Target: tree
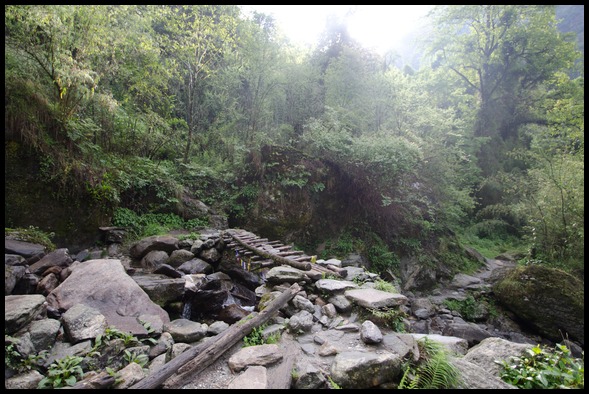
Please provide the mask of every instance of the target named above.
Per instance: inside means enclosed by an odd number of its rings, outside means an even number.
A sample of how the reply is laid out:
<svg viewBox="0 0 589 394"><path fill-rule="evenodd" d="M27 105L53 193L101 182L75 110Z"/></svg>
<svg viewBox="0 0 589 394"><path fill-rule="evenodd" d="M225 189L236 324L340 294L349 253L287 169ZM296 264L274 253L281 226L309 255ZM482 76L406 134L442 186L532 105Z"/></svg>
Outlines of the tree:
<svg viewBox="0 0 589 394"><path fill-rule="evenodd" d="M277 76L284 62L282 58L274 19L270 16L255 12L251 23L244 24L242 31L240 43L241 61L239 73L240 86L239 91L240 105L245 118L245 123L243 127L243 139L247 146L253 146L255 134L261 130L268 131L270 125L273 118L269 101L276 93L279 82Z"/></svg>
<svg viewBox="0 0 589 394"><path fill-rule="evenodd" d="M47 86L52 86L52 99L57 105L61 121L66 122L79 108L81 104L92 96L98 83L98 76L92 68L91 57L96 49L97 27L93 17L97 10L96 6L88 6L84 7L63 5L45 5L27 6L13 5L5 7L5 44L19 57L33 67L29 76L34 78L38 76L48 82Z"/></svg>
<svg viewBox="0 0 589 394"><path fill-rule="evenodd" d="M491 141L478 157L484 172L488 175L496 170L497 155L501 153L502 142L517 137L518 126L532 122L543 122L526 109L534 106L534 91L557 71L570 68L578 55L570 36L559 34L553 6L535 5L462 5L458 6L438 6L431 13L435 30L430 46L430 54L433 59L433 67L445 67L456 75L477 99L477 121L474 135L490 137Z"/></svg>
<svg viewBox="0 0 589 394"><path fill-rule="evenodd" d="M565 268L581 268L584 260L584 83L582 77L571 80L565 74L559 73L551 82L551 92L542 105L547 114L547 124L540 126L530 126L526 131L532 141L530 150L516 152L531 164L525 175L513 178L510 189L518 199L513 208L526 218L526 232L533 249L532 258Z"/></svg>
<svg viewBox="0 0 589 394"><path fill-rule="evenodd" d="M182 81L181 96L185 109L185 115L188 131L184 153L184 163L188 163L194 134L206 119L203 106L205 81L217 73L221 66L225 52L231 50L235 43L236 21L239 11L236 6L222 5L181 5L177 6L160 6L160 13L155 21L162 47L170 59L174 60L178 66L179 77Z"/></svg>

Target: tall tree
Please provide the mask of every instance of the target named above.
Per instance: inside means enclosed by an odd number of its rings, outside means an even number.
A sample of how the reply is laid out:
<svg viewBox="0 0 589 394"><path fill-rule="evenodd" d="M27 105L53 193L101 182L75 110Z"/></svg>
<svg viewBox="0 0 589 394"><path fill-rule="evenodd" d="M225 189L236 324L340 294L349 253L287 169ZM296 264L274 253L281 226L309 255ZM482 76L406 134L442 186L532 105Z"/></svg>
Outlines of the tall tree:
<svg viewBox="0 0 589 394"><path fill-rule="evenodd" d="M269 101L276 93L278 86L277 76L283 62L280 51L275 22L272 16L254 12L251 23L244 24L241 37L240 48L242 53L241 57L240 78L241 83L239 96L243 113L245 117L245 122L243 126L244 142L249 146L253 146L255 134L259 131L268 131L273 117Z"/></svg>
<svg viewBox="0 0 589 394"><path fill-rule="evenodd" d="M515 208L526 220L525 234L529 237L534 252L531 258L545 260L552 264L561 265L576 264L581 270L584 259L584 83L582 77L571 80L565 73L560 73L550 82L551 92L542 105L547 115L547 125L528 127L525 131L532 141L530 150L521 150L517 153L531 164L526 173L514 176L507 189L517 197Z"/></svg>
<svg viewBox="0 0 589 394"><path fill-rule="evenodd" d="M97 25L94 20L96 6L85 7L62 5L41 5L29 6L11 5L5 7L5 44L26 62L33 65L31 77L36 79L39 75L42 81L49 81L46 85L52 87L52 100L57 104L61 120L65 121L73 115L84 101L91 97L98 82L98 76L91 66L90 58L95 49L98 37L96 33Z"/></svg>
<svg viewBox="0 0 589 394"><path fill-rule="evenodd" d="M239 11L236 6L222 5L181 5L177 6L161 6L161 12L156 21L156 30L160 33L161 45L170 57L176 61L183 85L181 96L185 107L185 116L188 129L188 133L184 153L184 164L189 161L193 137L204 117L202 105L203 97L204 81L217 73L221 65L225 52L233 48L235 41L236 28Z"/></svg>
<svg viewBox="0 0 589 394"><path fill-rule="evenodd" d="M570 68L578 54L570 36L563 36L557 29L554 6L532 5L452 5L436 7L431 13L435 30L430 48L434 67L445 66L457 76L477 99L477 121L474 135L490 137L494 143L486 145L493 150L484 149L480 158L482 169L488 174L496 170L492 163L497 159L497 151L503 141L515 137L519 125L541 121L533 116L527 109L534 104L533 91L557 71Z"/></svg>

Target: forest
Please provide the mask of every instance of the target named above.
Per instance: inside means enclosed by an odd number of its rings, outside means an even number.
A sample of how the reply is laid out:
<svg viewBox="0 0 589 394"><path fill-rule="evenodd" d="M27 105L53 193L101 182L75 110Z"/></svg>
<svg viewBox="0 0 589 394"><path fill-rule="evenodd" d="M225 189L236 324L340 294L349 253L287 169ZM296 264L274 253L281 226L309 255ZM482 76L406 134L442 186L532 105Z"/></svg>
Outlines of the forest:
<svg viewBox="0 0 589 394"><path fill-rule="evenodd" d="M5 228L34 226L57 235L76 232L76 218L63 228L53 228L35 219L37 210L51 213L50 207L27 209L26 200L39 205L35 182L47 186L53 199L72 206L80 204L103 225L129 225L147 215L167 219L185 192L227 216L230 225L246 227L251 216L256 214L270 182L296 193L303 189L316 196L329 191L330 183L319 180L309 167L290 165L288 173L272 173L272 163L260 159L267 150L296 153L335 169L349 180L347 203L355 223L344 222L328 234L322 229L312 235L314 246L326 240L321 235L363 246L376 271L386 271L406 253L420 254L431 240L451 235L489 257L505 252L515 254L521 262L543 264L584 275L584 73L583 21L574 20L584 6L518 5L463 5L434 7L428 17L431 29L419 35L417 58L410 61L393 52L383 56L364 48L350 37L343 22L330 19L315 48L300 48L290 43L271 16L259 13L245 16L237 5L5 5L5 163ZM13 175L14 162L26 168L29 184L18 186ZM297 238L292 240L307 248L309 238Z"/></svg>

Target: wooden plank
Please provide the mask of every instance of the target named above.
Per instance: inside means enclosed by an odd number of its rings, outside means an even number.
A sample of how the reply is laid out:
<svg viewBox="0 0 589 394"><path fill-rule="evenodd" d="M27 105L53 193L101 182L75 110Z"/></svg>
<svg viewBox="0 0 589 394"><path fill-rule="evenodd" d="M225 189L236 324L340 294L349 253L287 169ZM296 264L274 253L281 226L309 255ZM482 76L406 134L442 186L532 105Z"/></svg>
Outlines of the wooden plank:
<svg viewBox="0 0 589 394"><path fill-rule="evenodd" d="M252 241L250 244L255 245L259 245L268 243L268 238L258 238L260 239L256 239L253 243Z"/></svg>
<svg viewBox="0 0 589 394"><path fill-rule="evenodd" d="M305 254L304 253L303 251L299 251L295 250L293 251L289 251L276 253L280 256L293 256Z"/></svg>
<svg viewBox="0 0 589 394"><path fill-rule="evenodd" d="M298 269L302 270L307 271L311 269L311 263L307 262L301 262L274 254L252 246L244 242L236 235L229 233L233 238L244 247L255 252L257 254L265 258L273 260L281 264L289 265Z"/></svg>
<svg viewBox="0 0 589 394"><path fill-rule="evenodd" d="M293 260L300 261L309 261L310 263L311 258L310 256L304 255L305 256L292 257Z"/></svg>
<svg viewBox="0 0 589 394"><path fill-rule="evenodd" d="M338 277L342 277L342 278L347 276L347 270L336 267L331 265L325 266L324 266L317 264L313 264L312 269L322 273L323 274L330 275Z"/></svg>

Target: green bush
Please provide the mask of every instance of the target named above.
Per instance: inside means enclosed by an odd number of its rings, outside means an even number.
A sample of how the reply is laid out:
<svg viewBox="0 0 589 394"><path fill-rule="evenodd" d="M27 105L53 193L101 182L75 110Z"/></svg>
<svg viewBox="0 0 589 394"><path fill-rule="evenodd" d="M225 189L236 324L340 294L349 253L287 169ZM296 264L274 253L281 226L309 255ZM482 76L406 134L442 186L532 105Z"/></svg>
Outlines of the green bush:
<svg viewBox="0 0 589 394"><path fill-rule="evenodd" d="M502 367L501 375L502 380L519 388L524 389L569 389L571 388L584 389L584 352L582 360L571 356L571 351L565 345L557 344L552 352L545 347L538 345L531 349L527 349L527 354L520 357L513 357L508 361L494 361Z"/></svg>
<svg viewBox="0 0 589 394"><path fill-rule="evenodd" d="M135 363L139 365L143 368L149 362L149 358L148 355L144 354L137 354L126 349L124 351L124 359L127 363L128 364Z"/></svg>
<svg viewBox="0 0 589 394"><path fill-rule="evenodd" d="M391 283L379 278L378 278L374 281L375 285L375 289L391 293L393 294L397 294L398 292L394 285L394 284Z"/></svg>
<svg viewBox="0 0 589 394"><path fill-rule="evenodd" d="M443 302L445 306L449 309L453 311L459 312L464 319L468 321L478 321L484 315L486 310L485 306L488 302L483 300L479 300L475 299L473 295L469 294L464 300L458 301L460 300L447 299Z"/></svg>
<svg viewBox="0 0 589 394"><path fill-rule="evenodd" d="M165 234L171 230L176 230L185 229L192 230L199 227L205 226L208 224L207 220L199 219L195 219L185 220L173 213L149 213L141 215L127 208L117 208L114 213L112 221L113 225L127 228L131 239L137 239L149 236Z"/></svg>
<svg viewBox="0 0 589 394"><path fill-rule="evenodd" d="M79 378L82 378L84 374L82 367L79 365L84 361L82 357L70 355L56 361L50 365L46 375L38 384L38 389L57 388L75 385Z"/></svg>
<svg viewBox="0 0 589 394"><path fill-rule="evenodd" d="M372 239L366 249L367 257L370 263L371 271L379 273L391 272L397 276L400 276L399 267L400 261L397 255L389 249L385 242L376 235L372 234Z"/></svg>
<svg viewBox="0 0 589 394"><path fill-rule="evenodd" d="M373 320L380 325L383 325L392 329L396 332L406 332L404 320L407 315L403 312L396 308L390 309L387 308L383 309L369 309L368 312L372 315L371 320Z"/></svg>
<svg viewBox="0 0 589 394"><path fill-rule="evenodd" d="M21 355L14 343L10 343L11 338L5 336L5 366L19 372L26 372L34 369L38 370L42 369L41 365L48 355L48 351L44 350L36 354L31 354L25 357Z"/></svg>
<svg viewBox="0 0 589 394"><path fill-rule="evenodd" d="M280 334L278 333L264 338L263 332L267 325L263 325L259 327L256 327L247 335L243 338L244 346L245 347L267 344L277 343L280 338Z"/></svg>

